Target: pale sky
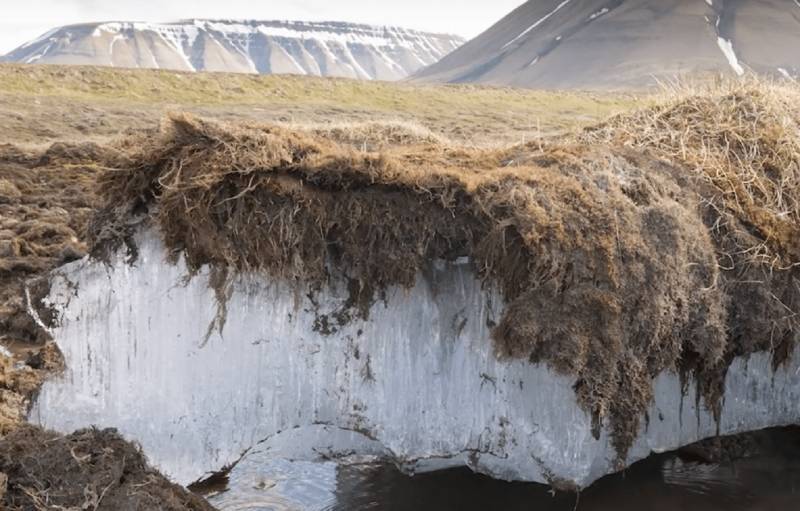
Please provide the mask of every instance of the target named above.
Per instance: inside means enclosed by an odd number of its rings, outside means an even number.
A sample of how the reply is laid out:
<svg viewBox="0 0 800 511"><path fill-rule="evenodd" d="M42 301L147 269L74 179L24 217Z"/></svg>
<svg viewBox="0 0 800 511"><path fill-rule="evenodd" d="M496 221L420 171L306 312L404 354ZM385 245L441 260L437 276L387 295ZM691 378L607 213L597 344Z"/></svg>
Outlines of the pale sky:
<svg viewBox="0 0 800 511"><path fill-rule="evenodd" d="M283 19L311 21L346 21L386 25L394 25L431 31L453 33L470 38L478 34L525 1L522 0L266 0L0 0L2 15L0 19L0 55L5 53L57 26L91 21L171 21L190 18Z"/></svg>

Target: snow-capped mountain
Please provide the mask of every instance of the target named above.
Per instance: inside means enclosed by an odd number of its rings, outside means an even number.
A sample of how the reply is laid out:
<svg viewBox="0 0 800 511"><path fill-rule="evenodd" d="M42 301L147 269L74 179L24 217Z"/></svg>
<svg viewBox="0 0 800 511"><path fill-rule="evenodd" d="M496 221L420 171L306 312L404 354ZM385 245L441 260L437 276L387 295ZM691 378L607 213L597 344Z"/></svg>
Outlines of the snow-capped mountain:
<svg viewBox="0 0 800 511"><path fill-rule="evenodd" d="M192 71L219 71L269 74L284 73L389 80L401 79L435 62L462 44L464 40L457 36L427 33L395 27L383 27L335 22L189 20L173 23L111 22L68 26L55 29L9 53L3 60L25 63L72 64L141 68L153 68Z"/></svg>
<svg viewBox="0 0 800 511"><path fill-rule="evenodd" d="M518 8L485 32L416 76L420 80L440 82L475 82L546 88L600 88L652 85L659 79L669 79L678 75L718 73L741 75L750 70L763 74L796 79L800 70L800 0L531 0Z"/></svg>

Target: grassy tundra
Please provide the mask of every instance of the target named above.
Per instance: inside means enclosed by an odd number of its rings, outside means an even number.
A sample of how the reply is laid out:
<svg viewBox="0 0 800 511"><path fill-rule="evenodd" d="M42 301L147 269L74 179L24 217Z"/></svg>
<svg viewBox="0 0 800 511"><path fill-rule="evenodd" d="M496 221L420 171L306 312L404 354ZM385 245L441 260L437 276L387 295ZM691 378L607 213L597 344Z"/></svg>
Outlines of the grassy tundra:
<svg viewBox="0 0 800 511"><path fill-rule="evenodd" d="M420 124L457 142L480 145L517 142L545 134L559 133L631 108L642 101L632 95L535 91L473 86L435 86L294 76L268 76L213 73L195 74L166 71L0 64L0 141L30 144L42 144L60 140L103 140L125 131L154 127L166 110L181 110L221 120L244 119L271 122L317 124L357 121L402 121Z"/></svg>

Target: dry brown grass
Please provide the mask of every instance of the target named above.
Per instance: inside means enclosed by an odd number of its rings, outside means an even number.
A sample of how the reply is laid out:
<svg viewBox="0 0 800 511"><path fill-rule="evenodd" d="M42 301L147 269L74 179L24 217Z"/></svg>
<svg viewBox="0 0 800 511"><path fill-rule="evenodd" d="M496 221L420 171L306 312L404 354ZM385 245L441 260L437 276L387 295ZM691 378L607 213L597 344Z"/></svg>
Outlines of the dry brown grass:
<svg viewBox="0 0 800 511"><path fill-rule="evenodd" d="M326 124L285 125L290 129L296 129L309 132L320 137L350 146L363 152L372 152L396 146L437 145L454 145L445 136L435 133L420 123L399 119L387 121L342 122Z"/></svg>
<svg viewBox="0 0 800 511"><path fill-rule="evenodd" d="M39 330L26 313L22 290L22 280L41 274L66 262L82 257L86 253L85 228L93 209L96 171L91 162L100 159L99 147L91 144L72 146L56 144L42 154L22 151L13 146L0 146L0 341L44 342L46 336Z"/></svg>
<svg viewBox="0 0 800 511"><path fill-rule="evenodd" d="M732 252L727 258L730 264L744 257L748 264L766 265L779 270L800 264L800 88L794 85L770 83L751 78L744 82L734 81L711 85L679 86L668 91L660 105L630 114L623 114L587 131L582 140L592 143L602 142L652 150L660 156L680 162L708 182L714 192L708 202L719 214L719 230L729 230L729 224L744 222L754 231L752 236L733 240Z"/></svg>

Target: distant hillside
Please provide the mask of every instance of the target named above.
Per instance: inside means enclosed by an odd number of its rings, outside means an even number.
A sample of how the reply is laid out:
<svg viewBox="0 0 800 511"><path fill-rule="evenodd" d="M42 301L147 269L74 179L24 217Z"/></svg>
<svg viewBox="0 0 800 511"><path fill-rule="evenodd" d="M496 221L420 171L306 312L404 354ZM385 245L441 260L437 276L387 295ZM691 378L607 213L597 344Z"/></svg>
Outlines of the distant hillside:
<svg viewBox="0 0 800 511"><path fill-rule="evenodd" d="M422 68L435 62L465 42L458 36L426 33L395 27L382 27L334 22L188 20L175 23L160 24L131 22L94 23L57 28L9 53L3 60L20 63L75 64L118 67L168 69L190 71L215 71L272 74L294 74L388 80L402 79Z"/></svg>
<svg viewBox="0 0 800 511"><path fill-rule="evenodd" d="M763 74L794 79L800 74L800 0L532 0L522 5L484 33L433 65L417 73L416 78L423 81L460 83L474 82L531 87L560 88L606 88L654 85L657 80L687 74L742 74L750 70Z"/></svg>

